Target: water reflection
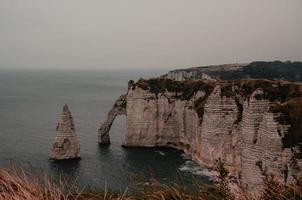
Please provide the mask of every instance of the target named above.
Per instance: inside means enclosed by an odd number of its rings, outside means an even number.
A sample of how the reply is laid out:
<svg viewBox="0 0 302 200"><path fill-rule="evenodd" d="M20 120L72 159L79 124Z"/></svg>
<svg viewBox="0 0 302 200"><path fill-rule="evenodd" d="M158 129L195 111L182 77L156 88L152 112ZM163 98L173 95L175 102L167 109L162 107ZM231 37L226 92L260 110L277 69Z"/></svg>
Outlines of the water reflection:
<svg viewBox="0 0 302 200"><path fill-rule="evenodd" d="M102 145L100 144L98 145L99 153L98 155L103 157L106 156L110 155L110 151L111 153L110 149L110 145L109 144L107 145Z"/></svg>
<svg viewBox="0 0 302 200"><path fill-rule="evenodd" d="M82 160L76 159L72 160L65 160L53 161L49 161L49 167L52 173L51 173L53 177L55 180L59 180L63 177L64 178L68 177L67 180L67 181L72 183L76 181L80 175L81 161Z"/></svg>

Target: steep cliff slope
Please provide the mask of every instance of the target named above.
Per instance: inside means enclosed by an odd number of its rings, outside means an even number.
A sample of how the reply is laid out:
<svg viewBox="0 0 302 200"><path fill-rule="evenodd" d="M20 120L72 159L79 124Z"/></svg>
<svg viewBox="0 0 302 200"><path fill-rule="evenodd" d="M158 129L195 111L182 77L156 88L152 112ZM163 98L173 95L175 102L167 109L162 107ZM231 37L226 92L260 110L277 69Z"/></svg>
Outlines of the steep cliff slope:
<svg viewBox="0 0 302 200"><path fill-rule="evenodd" d="M124 146L141 146L148 147L161 146L177 148L182 150L198 162L211 168L215 160L221 158L225 160L226 166L231 172L232 176L241 182L243 187L251 191L261 185L261 173L258 166L265 167L279 178L285 181L290 181L293 174L300 174L302 141L301 133L302 129L302 86L294 83L262 80L214 81L209 80L203 81L174 81L170 79L158 78L160 79L140 80L136 83L130 81L128 93L124 96L127 102L114 105L108 116L110 123L104 122L99 131L99 142L104 143L102 138L109 138L109 131L113 116L117 114L126 114L126 127L127 127ZM119 109L117 105L121 105Z"/></svg>

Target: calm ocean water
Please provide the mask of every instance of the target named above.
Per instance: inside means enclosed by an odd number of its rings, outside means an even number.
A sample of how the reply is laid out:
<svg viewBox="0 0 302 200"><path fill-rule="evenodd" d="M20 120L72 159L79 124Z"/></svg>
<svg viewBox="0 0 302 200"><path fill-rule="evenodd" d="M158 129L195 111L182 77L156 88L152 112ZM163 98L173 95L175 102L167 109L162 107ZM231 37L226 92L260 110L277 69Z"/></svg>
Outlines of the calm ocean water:
<svg viewBox="0 0 302 200"><path fill-rule="evenodd" d="M111 134L111 145L106 147L97 145L97 130L100 124L105 118L113 103L118 96L126 92L128 80L132 79L136 80L141 77L148 78L158 76L166 71L43 71L12 71L0 71L0 165L4 165L10 161L19 165L30 165L35 169L43 170L55 178L64 173L72 180L76 179L81 186L106 187L113 189L124 189L130 182L134 184L133 180L145 181L152 177L164 183L181 180L189 185L192 180L204 182L208 181L207 170L199 167L179 151L168 149L149 149L145 148L127 149L120 147L124 140L125 126L125 117L118 117L112 127ZM55 128L64 103L68 103L74 118L77 132L81 145L81 161L52 162L48 160L48 154L56 134Z"/></svg>

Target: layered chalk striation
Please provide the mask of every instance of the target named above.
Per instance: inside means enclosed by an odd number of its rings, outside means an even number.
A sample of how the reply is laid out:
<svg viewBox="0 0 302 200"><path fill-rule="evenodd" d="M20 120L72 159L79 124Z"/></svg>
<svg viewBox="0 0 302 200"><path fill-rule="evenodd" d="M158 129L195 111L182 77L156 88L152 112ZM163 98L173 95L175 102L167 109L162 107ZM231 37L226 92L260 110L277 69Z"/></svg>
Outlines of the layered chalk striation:
<svg viewBox="0 0 302 200"><path fill-rule="evenodd" d="M73 120L73 118L69 109L68 105L64 105L63 110L61 114L61 118L57 126L57 135L49 155L50 159L55 160L80 159L80 146L76 133L75 126Z"/></svg>

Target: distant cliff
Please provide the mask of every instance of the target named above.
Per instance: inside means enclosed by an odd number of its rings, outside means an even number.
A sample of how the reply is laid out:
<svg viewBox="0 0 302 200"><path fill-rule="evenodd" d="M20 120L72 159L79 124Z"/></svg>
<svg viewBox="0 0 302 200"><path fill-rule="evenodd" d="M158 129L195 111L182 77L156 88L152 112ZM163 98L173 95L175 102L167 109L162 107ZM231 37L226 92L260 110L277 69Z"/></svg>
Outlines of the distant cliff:
<svg viewBox="0 0 302 200"><path fill-rule="evenodd" d="M169 79L160 78L147 80L142 79L135 83L130 80L127 94L120 97L114 105L112 110L108 113L108 118L99 130L99 143L104 144L109 143L109 130L116 114L126 114L126 127L125 146L135 146L154 147L160 146L176 148L182 150L202 165L212 167L215 159L221 158L225 160L227 168L231 170L233 178L238 181L246 189L252 191L261 185L261 173L258 166L266 167L271 172L275 174L280 180L291 181L293 175L301 174L302 159L302 85L281 81L255 80L213 81L209 80L201 81L176 81Z"/></svg>
<svg viewBox="0 0 302 200"><path fill-rule="evenodd" d="M169 72L165 75L163 77L180 81L187 80L195 80L199 79L214 80L212 79L221 80L249 79L258 79L281 80L298 81L302 81L302 62L287 62L276 61L272 62L254 62L247 64L234 64L214 65L199 67L193 67L191 68L174 70Z"/></svg>

